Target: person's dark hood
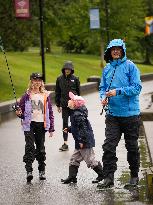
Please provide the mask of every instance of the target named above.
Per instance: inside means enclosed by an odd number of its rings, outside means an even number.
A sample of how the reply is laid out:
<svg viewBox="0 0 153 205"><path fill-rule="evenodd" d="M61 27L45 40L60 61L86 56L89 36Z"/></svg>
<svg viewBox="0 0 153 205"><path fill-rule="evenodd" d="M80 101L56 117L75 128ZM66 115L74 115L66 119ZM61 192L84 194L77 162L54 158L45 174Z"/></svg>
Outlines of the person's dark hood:
<svg viewBox="0 0 153 205"><path fill-rule="evenodd" d="M71 70L71 74L75 73L74 72L74 67L71 61L66 61L68 62L65 62L61 70L63 74L65 74L64 70L66 69L70 69Z"/></svg>
<svg viewBox="0 0 153 205"><path fill-rule="evenodd" d="M120 39L115 39L111 41L110 42L105 51L104 55L104 59L107 63L111 61L113 61L111 54L111 48L114 47L121 47L123 51L122 61L124 61L126 58L126 49L124 41Z"/></svg>

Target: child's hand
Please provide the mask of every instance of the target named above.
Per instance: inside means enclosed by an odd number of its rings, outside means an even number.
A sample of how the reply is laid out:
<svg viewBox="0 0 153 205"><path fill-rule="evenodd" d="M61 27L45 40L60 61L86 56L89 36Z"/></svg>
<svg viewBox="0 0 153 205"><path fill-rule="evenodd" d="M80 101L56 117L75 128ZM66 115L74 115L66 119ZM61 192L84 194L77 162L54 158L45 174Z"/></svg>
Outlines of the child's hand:
<svg viewBox="0 0 153 205"><path fill-rule="evenodd" d="M64 127L63 132L68 133L68 128L65 128Z"/></svg>
<svg viewBox="0 0 153 205"><path fill-rule="evenodd" d="M49 138L53 137L53 132L50 132L49 134Z"/></svg>
<svg viewBox="0 0 153 205"><path fill-rule="evenodd" d="M80 147L80 149L83 149L83 143L79 143Z"/></svg>
<svg viewBox="0 0 153 205"><path fill-rule="evenodd" d="M19 109L18 109L15 111L17 116L19 116L19 118L22 114L22 111L20 107Z"/></svg>

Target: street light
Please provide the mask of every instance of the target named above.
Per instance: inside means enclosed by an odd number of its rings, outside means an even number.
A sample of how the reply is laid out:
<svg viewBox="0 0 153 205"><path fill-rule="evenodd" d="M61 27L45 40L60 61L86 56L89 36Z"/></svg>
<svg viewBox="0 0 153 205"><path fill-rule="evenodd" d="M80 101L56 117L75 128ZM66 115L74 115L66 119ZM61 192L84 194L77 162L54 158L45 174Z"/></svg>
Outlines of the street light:
<svg viewBox="0 0 153 205"><path fill-rule="evenodd" d="M104 0L105 13L106 17L106 25L107 39L107 44L110 40L109 31L109 20L108 7L108 0Z"/></svg>
<svg viewBox="0 0 153 205"><path fill-rule="evenodd" d="M45 70L45 61L44 46L44 40L43 25L43 5L42 0L39 0L39 8L40 22L40 38L41 52L42 66L42 71L43 79L44 83L46 81Z"/></svg>

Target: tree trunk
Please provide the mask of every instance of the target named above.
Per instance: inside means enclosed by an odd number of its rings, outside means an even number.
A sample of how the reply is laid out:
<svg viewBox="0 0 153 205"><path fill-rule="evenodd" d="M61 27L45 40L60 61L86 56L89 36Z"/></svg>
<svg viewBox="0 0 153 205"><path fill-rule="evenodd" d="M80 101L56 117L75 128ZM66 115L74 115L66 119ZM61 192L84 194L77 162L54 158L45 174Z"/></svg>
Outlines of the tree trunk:
<svg viewBox="0 0 153 205"><path fill-rule="evenodd" d="M144 64L152 65L151 64L150 57L150 53L148 48L146 48L146 52Z"/></svg>

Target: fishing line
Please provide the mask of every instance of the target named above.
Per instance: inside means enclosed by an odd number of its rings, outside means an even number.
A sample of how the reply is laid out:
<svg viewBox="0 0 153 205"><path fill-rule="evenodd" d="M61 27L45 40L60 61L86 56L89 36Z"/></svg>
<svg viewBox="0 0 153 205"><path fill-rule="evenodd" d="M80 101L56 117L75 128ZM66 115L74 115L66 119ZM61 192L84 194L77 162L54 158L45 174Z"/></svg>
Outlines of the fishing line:
<svg viewBox="0 0 153 205"><path fill-rule="evenodd" d="M17 110L18 109L17 102L16 92L15 89L12 78L10 70L8 63L7 57L6 54L3 43L1 36L0 37L0 47L4 55L5 61L8 71L10 80L13 93L15 100L16 103L14 103L16 104L11 107L15 110Z"/></svg>

